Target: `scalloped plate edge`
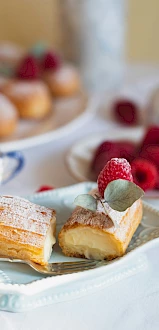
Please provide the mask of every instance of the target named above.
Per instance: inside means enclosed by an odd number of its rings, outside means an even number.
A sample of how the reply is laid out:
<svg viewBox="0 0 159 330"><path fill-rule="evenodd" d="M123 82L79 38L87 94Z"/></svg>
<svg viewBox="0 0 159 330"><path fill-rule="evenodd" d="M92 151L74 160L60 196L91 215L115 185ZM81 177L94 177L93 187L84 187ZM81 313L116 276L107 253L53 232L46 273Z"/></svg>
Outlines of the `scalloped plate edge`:
<svg viewBox="0 0 159 330"><path fill-rule="evenodd" d="M0 283L0 293L11 294L22 294L27 296L31 296L41 292L50 288L56 287L62 285L78 280L87 279L89 276L94 277L102 275L107 268L107 271L111 271L117 267L124 264L126 259L128 261L136 255L145 252L148 248L156 246L159 242L159 237L147 242L125 255L121 258L115 259L110 263L104 266L86 271L78 273L59 276L53 277L48 277L40 279L30 283L24 284L10 284ZM59 194L64 194L66 190L74 190L79 189L80 186L86 186L88 190L94 188L97 184L90 182L81 183L67 187L61 188L54 190L35 194L27 197L30 199L35 198L33 199L38 201L44 197L50 196L52 197ZM153 207L144 202L143 203L145 208L159 216L159 211ZM39 285L40 282L40 287Z"/></svg>
<svg viewBox="0 0 159 330"><path fill-rule="evenodd" d="M158 244L159 242L159 238L157 238L153 240L148 242L132 251L128 254L119 259L112 263L98 268L78 273L52 277L43 278L27 284L10 284L0 283L0 294L22 294L28 296L32 296L36 294L40 293L51 288L54 288L61 285L65 285L69 283L74 281L87 279L88 274L91 278L93 274L93 277L101 276L103 272L107 269L107 271L111 271L117 267L124 265L125 261L125 258L128 262L129 261L134 258L135 255L145 252L148 248L152 248ZM40 282L40 287L39 285Z"/></svg>

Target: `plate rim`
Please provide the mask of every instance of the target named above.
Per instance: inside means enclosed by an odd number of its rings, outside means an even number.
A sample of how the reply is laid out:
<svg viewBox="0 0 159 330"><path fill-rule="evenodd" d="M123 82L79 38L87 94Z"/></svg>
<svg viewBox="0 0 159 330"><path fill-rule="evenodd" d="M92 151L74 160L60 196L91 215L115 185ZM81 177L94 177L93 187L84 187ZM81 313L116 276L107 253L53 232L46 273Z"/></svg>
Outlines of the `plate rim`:
<svg viewBox="0 0 159 330"><path fill-rule="evenodd" d="M3 152L7 152L16 150L16 151L30 148L50 142L58 139L66 135L79 127L93 117L96 112L99 105L99 98L95 95L88 95L88 101L85 107L84 111L75 118L66 124L54 130L34 136L12 141L0 142L0 151Z"/></svg>
<svg viewBox="0 0 159 330"><path fill-rule="evenodd" d="M28 283L24 284L20 284L14 283L16 284L8 283L0 283L0 294L22 294L28 297L29 296L33 296L37 294L47 290L47 289L57 287L62 285L66 285L68 283L76 281L83 278L86 279L86 275L93 275L93 278L94 277L98 276L98 272L102 277L102 273L101 270L107 268L110 271L114 270L112 269L123 265L125 262L125 257L129 262L136 254L145 252L150 246L151 248L155 246L159 243L159 237L147 242L141 246L137 248L121 258L116 260L116 262L113 262L107 265L102 266L94 269L87 270L85 271L72 274L54 276L50 276L35 280L35 281ZM39 283L42 284L39 288Z"/></svg>
<svg viewBox="0 0 159 330"><path fill-rule="evenodd" d="M90 269L90 270L77 273L64 275L60 276L50 276L46 277L24 284L0 283L0 293L5 294L22 294L26 296L33 296L38 293L42 292L48 289L69 283L72 281L76 281L83 278L87 279L87 275L93 275L93 277L102 275L102 270L105 271L105 269L110 271L116 268L125 263L125 258L129 262L130 259L134 257L134 255L139 254L139 252L143 253L145 251L150 247L156 246L159 242L159 237L147 242L125 255L121 258L115 260L117 261L111 263L94 269ZM49 191L33 194L26 198L33 198L36 200L49 196L56 194L58 195L59 191L63 192L67 189L78 189L79 186L86 186L86 188L91 189L95 187L97 183L91 182L87 182L83 183L80 183L73 185L68 186ZM147 203L143 201L144 206L153 212L157 213L159 216L159 210ZM39 283L41 284L39 289Z"/></svg>

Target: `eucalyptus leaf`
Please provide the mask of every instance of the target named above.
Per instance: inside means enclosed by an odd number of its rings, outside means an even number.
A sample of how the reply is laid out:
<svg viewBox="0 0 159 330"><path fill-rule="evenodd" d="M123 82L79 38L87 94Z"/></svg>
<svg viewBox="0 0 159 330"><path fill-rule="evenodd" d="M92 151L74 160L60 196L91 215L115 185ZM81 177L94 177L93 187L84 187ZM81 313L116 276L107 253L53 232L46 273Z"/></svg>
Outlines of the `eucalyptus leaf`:
<svg viewBox="0 0 159 330"><path fill-rule="evenodd" d="M111 208L117 211L122 212L129 208L133 203L144 195L144 191L138 186L134 183L127 180L120 179L112 181L108 184L105 190L104 194L104 198Z"/></svg>
<svg viewBox="0 0 159 330"><path fill-rule="evenodd" d="M45 53L46 52L48 47L47 44L46 44L42 42L40 42L36 43L30 50L30 53L37 58L41 58Z"/></svg>
<svg viewBox="0 0 159 330"><path fill-rule="evenodd" d="M83 194L78 196L77 196L74 201L74 204L78 206L80 206L84 208L92 211L95 212L97 208L97 200L91 195L87 194Z"/></svg>

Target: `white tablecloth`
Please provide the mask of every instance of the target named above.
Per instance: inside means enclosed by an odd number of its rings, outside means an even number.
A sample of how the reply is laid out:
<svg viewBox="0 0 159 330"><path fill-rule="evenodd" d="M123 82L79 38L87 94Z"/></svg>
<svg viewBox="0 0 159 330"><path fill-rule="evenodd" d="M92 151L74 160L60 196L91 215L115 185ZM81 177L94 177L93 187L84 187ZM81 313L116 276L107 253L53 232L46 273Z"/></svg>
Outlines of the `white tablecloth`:
<svg viewBox="0 0 159 330"><path fill-rule="evenodd" d="M15 314L4 312L0 312L0 329L5 330L40 330L44 329L49 330L55 329L60 330L66 329L75 330L107 330L133 329L147 330L149 329L158 330L159 326L159 314L158 310L159 302L159 246L154 249L149 250L147 254L149 265L147 269L135 275L110 286L95 293L76 300L56 304L34 310L30 312L19 314ZM30 149L23 152L26 163L24 168L20 174L10 182L0 188L2 194L8 194L25 195L33 193L40 185L47 184L52 184L56 187L64 186L76 183L68 171L65 164L65 156L70 146L80 138L87 135L91 132L98 132L106 129L111 126L100 117L96 117L73 134L68 133L68 137L46 145ZM159 68L145 67L139 66L127 71L126 82L136 84L139 78L141 82L146 82L149 86L149 82L156 83L159 79ZM139 90L139 99L141 93Z"/></svg>

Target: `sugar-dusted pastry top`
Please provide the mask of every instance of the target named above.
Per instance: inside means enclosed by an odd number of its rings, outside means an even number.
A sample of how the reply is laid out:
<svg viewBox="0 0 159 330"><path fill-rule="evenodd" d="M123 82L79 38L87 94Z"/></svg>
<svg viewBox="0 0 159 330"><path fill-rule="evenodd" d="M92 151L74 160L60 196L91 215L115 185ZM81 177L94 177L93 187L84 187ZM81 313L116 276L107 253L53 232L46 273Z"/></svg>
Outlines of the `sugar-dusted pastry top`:
<svg viewBox="0 0 159 330"><path fill-rule="evenodd" d="M46 85L41 81L35 81L30 82L24 81L17 81L9 85L8 89L6 90L6 94L7 94L11 97L15 96L20 98L22 97L26 97L37 94L38 95L45 93L48 93L48 89Z"/></svg>
<svg viewBox="0 0 159 330"><path fill-rule="evenodd" d="M56 71L51 75L53 80L54 80L58 83L66 83L71 80L74 79L79 79L78 73L75 67L69 64L65 65L63 65L60 69Z"/></svg>
<svg viewBox="0 0 159 330"><path fill-rule="evenodd" d="M105 229L111 228L113 225L113 223L109 216L102 213L93 212L89 210L85 209L81 207L76 207L75 211L74 211L69 219L64 226L64 229L68 229L70 227L75 226L78 224L86 226L90 226L93 228L100 228L104 230Z"/></svg>
<svg viewBox="0 0 159 330"><path fill-rule="evenodd" d="M69 229L70 228L77 227L78 225L85 226L89 226L92 228L98 228L98 229L106 231L110 233L116 233L118 234L120 240L122 238L127 230L127 228L130 224L131 220L131 216L130 215L139 209L140 209L141 204L141 200L139 199L129 208L125 211L124 212L120 212L113 210L109 207L109 214L104 213L103 210L99 210L98 207L96 212L93 212L87 209L85 209L81 207L76 207L71 216L65 224L63 228L65 230ZM120 222L124 223L124 227L122 226L121 225L122 230L120 230ZM114 225L113 221L118 224L118 226L114 226ZM92 191L91 194L93 194ZM125 221L126 218L126 223Z"/></svg>
<svg viewBox="0 0 159 330"><path fill-rule="evenodd" d="M37 205L30 202L22 198L9 196L0 196L0 236L2 236L9 240L17 240L19 243L26 244L37 247L41 247L44 243L45 238L48 230L50 226L50 221L55 215L55 211L42 206Z"/></svg>

